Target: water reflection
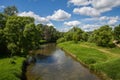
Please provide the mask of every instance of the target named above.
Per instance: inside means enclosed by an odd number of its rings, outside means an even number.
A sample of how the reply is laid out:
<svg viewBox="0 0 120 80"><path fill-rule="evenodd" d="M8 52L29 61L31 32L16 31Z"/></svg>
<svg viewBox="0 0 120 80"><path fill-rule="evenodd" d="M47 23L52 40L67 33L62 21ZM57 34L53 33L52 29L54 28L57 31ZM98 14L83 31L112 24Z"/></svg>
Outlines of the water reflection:
<svg viewBox="0 0 120 80"><path fill-rule="evenodd" d="M27 75L28 80L101 80L98 77L91 73L90 73L88 69L84 67L78 62L73 59L69 56L65 55L65 52L58 48L56 48L54 44L48 44L50 45L46 46L41 50L34 51L37 52L35 56L36 60L35 64L30 64L32 65L28 66L26 75ZM47 53L44 53L45 52Z"/></svg>

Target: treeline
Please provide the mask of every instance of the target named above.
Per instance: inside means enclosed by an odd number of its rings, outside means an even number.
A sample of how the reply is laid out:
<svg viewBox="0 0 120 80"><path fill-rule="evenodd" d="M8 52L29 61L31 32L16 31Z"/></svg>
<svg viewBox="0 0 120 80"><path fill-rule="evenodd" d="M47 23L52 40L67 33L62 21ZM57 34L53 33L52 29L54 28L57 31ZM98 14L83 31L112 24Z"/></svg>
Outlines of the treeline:
<svg viewBox="0 0 120 80"><path fill-rule="evenodd" d="M77 27L73 27L72 29L65 33L64 33L63 37L57 40L57 43L59 43L67 41L74 41L76 43L79 41L86 41L94 43L96 43L96 45L104 47L115 47L114 43L112 42L115 41L116 43L120 43L120 25L116 26L113 30L110 26L106 25L103 25L105 26L102 26L98 29L95 30L91 32L86 32Z"/></svg>
<svg viewBox="0 0 120 80"><path fill-rule="evenodd" d="M29 50L31 50L39 48L41 43L48 42L56 42L56 41L60 36L60 32L57 31L53 26L49 26L41 24L39 24L35 25L34 22L34 18L28 17L20 17L16 15L18 11L16 7L14 6L9 6L4 9L4 12L0 13L0 54L3 54L8 53L12 55L16 55L27 54Z"/></svg>

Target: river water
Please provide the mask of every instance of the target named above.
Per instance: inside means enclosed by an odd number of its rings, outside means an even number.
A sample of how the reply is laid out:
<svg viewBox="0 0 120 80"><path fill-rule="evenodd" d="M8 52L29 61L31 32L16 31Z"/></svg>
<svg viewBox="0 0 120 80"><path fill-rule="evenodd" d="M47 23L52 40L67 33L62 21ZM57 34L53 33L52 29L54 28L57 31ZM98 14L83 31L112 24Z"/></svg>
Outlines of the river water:
<svg viewBox="0 0 120 80"><path fill-rule="evenodd" d="M34 54L30 54L33 60L32 60L30 64L27 68L27 70L26 75L28 80L99 80L101 79L94 74L89 71L89 69L88 69L82 65L77 61L71 57L71 56L67 54L62 50L59 48L57 48L55 44L46 44L48 45L43 45L41 49L33 51Z"/></svg>

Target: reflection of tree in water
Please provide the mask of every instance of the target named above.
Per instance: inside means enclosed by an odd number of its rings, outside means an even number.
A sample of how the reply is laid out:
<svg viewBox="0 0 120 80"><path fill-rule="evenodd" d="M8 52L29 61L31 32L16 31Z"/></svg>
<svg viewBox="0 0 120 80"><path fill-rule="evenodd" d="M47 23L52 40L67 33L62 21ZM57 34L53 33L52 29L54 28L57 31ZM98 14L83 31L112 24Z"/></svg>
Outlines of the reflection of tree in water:
<svg viewBox="0 0 120 80"><path fill-rule="evenodd" d="M35 54L40 54L48 56L52 54L50 53L52 53L56 50L55 46L56 48L56 44L54 43L48 43L50 44L41 45L41 49L35 50L32 52Z"/></svg>

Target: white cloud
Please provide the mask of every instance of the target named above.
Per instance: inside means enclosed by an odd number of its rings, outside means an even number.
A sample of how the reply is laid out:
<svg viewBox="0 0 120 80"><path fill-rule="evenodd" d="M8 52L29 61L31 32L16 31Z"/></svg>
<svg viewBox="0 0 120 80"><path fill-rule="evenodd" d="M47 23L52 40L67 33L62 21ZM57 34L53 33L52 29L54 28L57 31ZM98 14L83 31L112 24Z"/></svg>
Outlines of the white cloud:
<svg viewBox="0 0 120 80"><path fill-rule="evenodd" d="M59 9L60 10L55 11L53 15L49 16L46 17L51 20L62 21L69 19L71 16L72 15L68 13L63 10Z"/></svg>
<svg viewBox="0 0 120 80"><path fill-rule="evenodd" d="M80 8L75 8L73 11L74 13L84 15L95 17L100 16L99 10L98 12L96 9L95 9L91 7L84 7Z"/></svg>
<svg viewBox="0 0 120 80"><path fill-rule="evenodd" d="M53 23L50 22L45 25L51 26L54 26Z"/></svg>
<svg viewBox="0 0 120 80"><path fill-rule="evenodd" d="M33 17L34 18L36 23L49 24L50 25L51 23L51 25L53 24L49 21L50 20L44 17L42 17L38 15L31 11L27 12L23 12L18 14L18 16L26 16Z"/></svg>
<svg viewBox="0 0 120 80"><path fill-rule="evenodd" d="M109 21L108 23L109 25L113 25L118 22L116 21L118 20L113 19Z"/></svg>
<svg viewBox="0 0 120 80"><path fill-rule="evenodd" d="M90 16L94 17L98 16L103 13L109 11L110 11L115 7L116 7L120 6L120 0L69 0L68 3L71 3L77 6L83 6L79 8L76 8L72 11L75 13L82 15ZM86 6L91 5L91 7L86 7L83 5L88 5Z"/></svg>
<svg viewBox="0 0 120 80"><path fill-rule="evenodd" d="M67 26L73 27L74 26L78 26L82 23L78 21L70 21L68 22L64 22L64 25Z"/></svg>
<svg viewBox="0 0 120 80"><path fill-rule="evenodd" d="M120 6L120 0L92 0L92 3L91 3L94 8L101 12L104 12L112 10L113 6L114 7Z"/></svg>
<svg viewBox="0 0 120 80"><path fill-rule="evenodd" d="M63 27L59 29L57 29L61 32L65 32L69 31L72 27L64 27L66 26Z"/></svg>
<svg viewBox="0 0 120 80"><path fill-rule="evenodd" d="M108 16L110 17L106 16L102 16L100 17L96 17L83 19L86 21L102 21L114 19L119 20L119 16Z"/></svg>
<svg viewBox="0 0 120 80"><path fill-rule="evenodd" d="M108 24L112 26L113 25L114 25L118 22L119 18L118 16L114 17L110 17L108 23Z"/></svg>
<svg viewBox="0 0 120 80"><path fill-rule="evenodd" d="M76 6L78 6L89 5L91 2L91 0L69 0L68 3L68 5L72 4Z"/></svg>
<svg viewBox="0 0 120 80"><path fill-rule="evenodd" d="M85 31L92 31L99 28L101 26L99 25L88 24L84 24L83 27L80 28L83 29Z"/></svg>

